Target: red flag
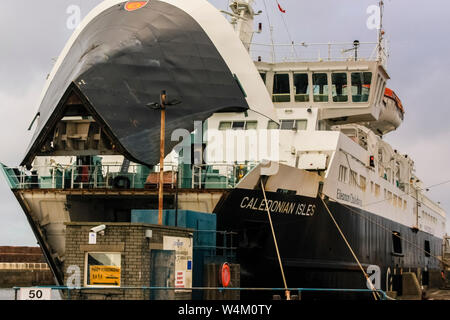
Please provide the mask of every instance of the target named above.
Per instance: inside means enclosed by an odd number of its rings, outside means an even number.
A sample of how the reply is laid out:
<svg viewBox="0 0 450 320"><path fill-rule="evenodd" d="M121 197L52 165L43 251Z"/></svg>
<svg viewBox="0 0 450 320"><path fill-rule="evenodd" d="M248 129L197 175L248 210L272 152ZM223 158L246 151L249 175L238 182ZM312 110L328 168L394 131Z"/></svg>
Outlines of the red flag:
<svg viewBox="0 0 450 320"><path fill-rule="evenodd" d="M286 13L286 9L285 11L278 2L277 2L279 10L283 13Z"/></svg>

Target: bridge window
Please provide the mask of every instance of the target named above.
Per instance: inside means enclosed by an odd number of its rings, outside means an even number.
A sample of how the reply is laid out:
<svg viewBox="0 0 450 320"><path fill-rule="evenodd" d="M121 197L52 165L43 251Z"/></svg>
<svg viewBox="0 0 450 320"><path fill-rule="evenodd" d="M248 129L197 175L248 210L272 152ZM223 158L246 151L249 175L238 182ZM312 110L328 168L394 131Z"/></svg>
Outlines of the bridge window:
<svg viewBox="0 0 450 320"><path fill-rule="evenodd" d="M352 102L368 102L369 97L372 74L371 72L356 72L351 74L352 90Z"/></svg>
<svg viewBox="0 0 450 320"><path fill-rule="evenodd" d="M273 97L272 95L273 102L290 102L290 89L289 74L275 74L274 76L273 87Z"/></svg>
<svg viewBox="0 0 450 320"><path fill-rule="evenodd" d="M296 102L309 102L309 87L308 74L304 73L300 74L294 74L295 99Z"/></svg>
<svg viewBox="0 0 450 320"><path fill-rule="evenodd" d="M347 80L347 74L345 73L333 73L332 76L332 90L333 102L347 102L348 100L348 93L347 87L348 89Z"/></svg>
<svg viewBox="0 0 450 320"><path fill-rule="evenodd" d="M328 81L327 74L325 73L317 73L313 74L313 84L314 102L328 102Z"/></svg>

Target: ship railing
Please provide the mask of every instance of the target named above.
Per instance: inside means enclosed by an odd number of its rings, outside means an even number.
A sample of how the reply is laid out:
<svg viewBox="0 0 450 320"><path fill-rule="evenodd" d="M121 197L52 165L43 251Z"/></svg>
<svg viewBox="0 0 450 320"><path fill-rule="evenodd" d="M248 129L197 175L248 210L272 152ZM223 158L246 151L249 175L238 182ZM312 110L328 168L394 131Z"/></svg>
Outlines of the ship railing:
<svg viewBox="0 0 450 320"><path fill-rule="evenodd" d="M388 55L386 45L380 46L378 42L357 42L359 43L343 42L311 43L302 42L298 43L295 42L282 44L260 43L255 43L250 44L250 53L252 58L256 61L261 61L270 63L291 62L306 62L329 61L379 61L384 65L386 65Z"/></svg>
<svg viewBox="0 0 450 320"><path fill-rule="evenodd" d="M196 165L192 165L191 189L213 189L234 188L246 174L250 172L253 168L257 166L259 162L247 162L239 164L221 163L217 163Z"/></svg>
<svg viewBox="0 0 450 320"><path fill-rule="evenodd" d="M44 166L36 166L29 170L24 167L10 167L0 166L11 189L156 189L159 185L159 165L153 171L142 165L130 165L125 167L119 164L75 165L71 164L67 165L55 164ZM173 164L169 163L164 165L163 183L165 188L198 189L221 189L234 188L245 175L258 165L257 161L237 164L223 163L217 163L193 165Z"/></svg>
<svg viewBox="0 0 450 320"><path fill-rule="evenodd" d="M380 289L375 290L369 289L356 289L334 288L276 288L254 287L187 287L185 288L164 286L116 286L112 287L104 286L87 287L53 286L36 286L35 289L51 289L52 291L57 291L61 294L59 300L64 299L66 300L79 299L80 293L87 292L94 290L97 296L104 290L104 295L110 297L112 294L111 290L118 291L123 291L124 294L127 290L140 290L144 293L155 291L178 291L183 290L209 292L213 291L224 292L229 291L240 292L244 291L257 292L268 292L272 293L273 300L280 300L287 289L291 294L291 300L302 300L302 294L307 293L319 293L362 294L371 295L376 291L380 300L396 300L389 296L386 292ZM19 296L20 289L29 289L26 287L13 287L15 294L15 300L19 300L20 294Z"/></svg>
<svg viewBox="0 0 450 320"><path fill-rule="evenodd" d="M14 168L12 167L1 167L6 177L6 179L12 189L108 189L142 189L152 185L154 183L158 184L159 170L157 166L155 172L146 171L144 166L138 165L128 165L125 171L123 165L118 164L80 165L59 165L40 166L36 166L29 170L23 167ZM178 165L168 164L164 166L165 171L164 182L174 189L176 186L176 173L178 169ZM167 175L166 172L173 173Z"/></svg>
<svg viewBox="0 0 450 320"><path fill-rule="evenodd" d="M220 257L225 259L231 261L236 257L236 252L237 248L235 245L236 242L235 237L239 233L235 232L226 231L210 230L195 230L194 235L194 249L203 251L207 257Z"/></svg>

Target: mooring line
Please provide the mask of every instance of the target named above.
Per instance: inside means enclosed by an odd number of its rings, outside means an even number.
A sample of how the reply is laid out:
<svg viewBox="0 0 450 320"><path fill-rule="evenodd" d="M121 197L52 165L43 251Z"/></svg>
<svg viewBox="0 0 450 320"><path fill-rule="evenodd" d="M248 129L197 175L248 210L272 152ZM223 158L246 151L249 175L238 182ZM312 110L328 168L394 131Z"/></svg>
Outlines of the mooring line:
<svg viewBox="0 0 450 320"><path fill-rule="evenodd" d="M393 235L394 231L383 225L367 217L353 208L352 207L340 202L337 200L331 197L327 196L328 198L341 205L345 207L349 210L365 219L371 223L387 231ZM420 251L422 251L430 255L430 257L434 258L446 266L449 266L449 264L439 257L431 253L431 248L430 251L426 251L425 249L420 247L406 238L405 237L396 235L399 239L403 240Z"/></svg>
<svg viewBox="0 0 450 320"><path fill-rule="evenodd" d="M261 183L261 186L263 193L265 203L270 225L273 237L277 255L278 259L284 284L285 290L286 299L290 301L290 292L288 289L286 280L282 263L281 258L279 251L275 233L274 230L272 221L269 208L267 202L267 200L265 190L263 182L263 179L260 179Z"/></svg>
<svg viewBox="0 0 450 320"><path fill-rule="evenodd" d="M330 216L339 232L346 244L357 263L363 274L366 279L366 282L370 284L372 292L373 295L375 300L379 299L378 293L376 289L373 285L372 282L362 266L359 260L353 250L347 239L343 233L337 222L325 202L322 196L320 198L325 207L325 208Z"/></svg>

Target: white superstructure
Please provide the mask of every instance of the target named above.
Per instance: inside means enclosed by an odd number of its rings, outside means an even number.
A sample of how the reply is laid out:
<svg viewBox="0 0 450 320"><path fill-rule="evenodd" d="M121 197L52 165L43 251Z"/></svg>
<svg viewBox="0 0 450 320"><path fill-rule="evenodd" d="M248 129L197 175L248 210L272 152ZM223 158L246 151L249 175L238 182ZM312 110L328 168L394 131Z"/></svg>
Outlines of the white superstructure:
<svg viewBox="0 0 450 320"><path fill-rule="evenodd" d="M323 178L323 193L333 200L350 206L359 208L407 226L442 238L445 233L446 214L440 206L425 196L422 183L416 175L413 160L393 148L382 139L383 135L396 129L402 123L404 110L400 100L392 90L385 88L389 76L385 69L385 57L380 44L375 44L375 57L356 58L356 54L343 59L319 59L311 61L262 62L260 57L255 63L267 91L271 96L279 123L254 112L240 113L216 113L207 122L209 144L206 150L207 163L241 163L269 159L299 169L315 172ZM237 28L243 42L248 41L248 34ZM231 3L231 8L239 7L241 0ZM355 41L353 49L358 50L360 43ZM271 141L260 141L269 136ZM248 14L246 6L241 9ZM233 9L235 15L240 13ZM274 140L278 142L274 148Z"/></svg>

